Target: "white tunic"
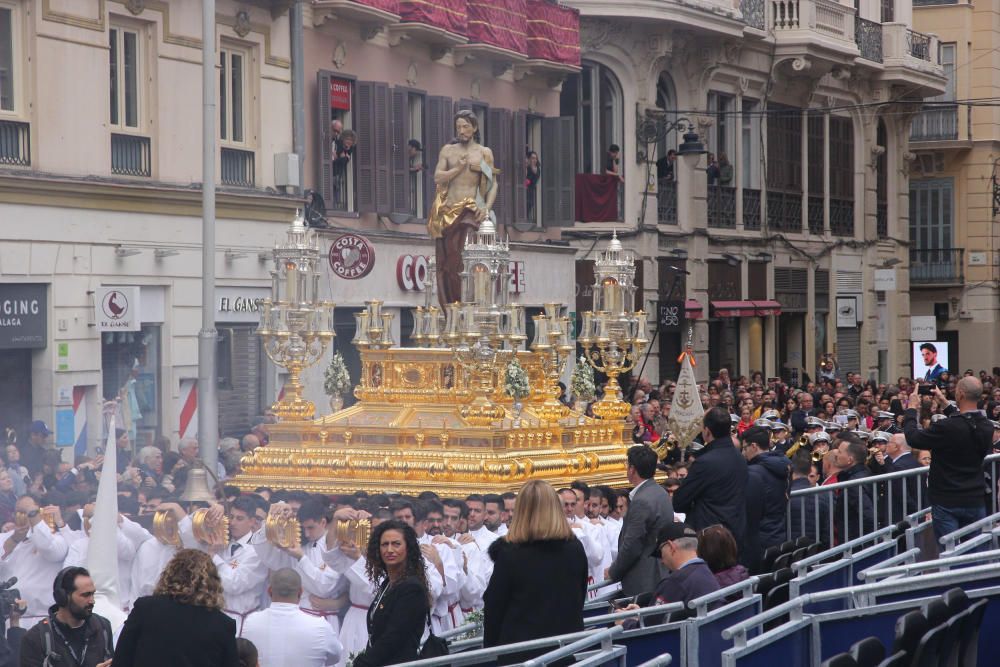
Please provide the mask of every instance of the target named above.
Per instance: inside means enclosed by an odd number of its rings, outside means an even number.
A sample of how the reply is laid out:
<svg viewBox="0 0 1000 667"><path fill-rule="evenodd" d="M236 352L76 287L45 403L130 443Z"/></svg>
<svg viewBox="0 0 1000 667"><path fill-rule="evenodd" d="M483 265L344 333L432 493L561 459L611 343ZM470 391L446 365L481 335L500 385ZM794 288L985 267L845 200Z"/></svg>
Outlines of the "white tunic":
<svg viewBox="0 0 1000 667"><path fill-rule="evenodd" d="M17 544L9 554L4 554L0 560L0 577L4 580L14 576L18 577L17 588L28 605L21 622L21 627L30 628L47 615L48 609L53 603L53 581L62 568L68 550L65 533L73 532L66 527L54 534L44 520L29 529L25 540ZM9 531L0 535L0 551L2 546L14 531Z"/></svg>
<svg viewBox="0 0 1000 667"><path fill-rule="evenodd" d="M444 588L441 595L437 599L431 611L435 632L440 632L453 628L460 624L460 590L464 584L465 576L463 569L461 553L457 544L453 547L443 543L434 544L432 536L425 534L417 539L420 544L426 544L434 547L441 558L444 571Z"/></svg>
<svg viewBox="0 0 1000 667"><path fill-rule="evenodd" d="M324 561L332 568L343 576L349 583L350 606L346 613L340 628L340 640L344 649L337 667L345 667L347 658L352 654L357 654L365 649L368 641L367 620L367 612L374 599L375 590L366 573L366 559L362 556L355 560L351 560L337 547L326 551L324 542L320 542Z"/></svg>
<svg viewBox="0 0 1000 667"><path fill-rule="evenodd" d="M242 636L252 642L258 650L260 664L266 667L321 667L337 664L343 653L343 647L329 624L322 619L305 613L294 604L277 602L272 604L269 608L249 615L244 624Z"/></svg>
<svg viewBox="0 0 1000 667"><path fill-rule="evenodd" d="M493 572L493 563L486 551L481 549L478 541L460 545L465 559L466 571L465 581L460 591L460 610L464 614L483 608L483 596Z"/></svg>
<svg viewBox="0 0 1000 667"><path fill-rule="evenodd" d="M225 612L237 621L238 634L247 615L261 608L261 600L266 588L268 570L260 560L253 545L250 544L251 532L239 539L229 543L220 554L213 555L212 560L216 565L223 585L225 600Z"/></svg>
<svg viewBox="0 0 1000 667"><path fill-rule="evenodd" d="M179 548L175 546L163 544L155 538L151 537L140 545L132 562L132 578L134 599L145 596L152 595L160 575Z"/></svg>
<svg viewBox="0 0 1000 667"><path fill-rule="evenodd" d="M599 527L592 524L588 518L573 520L577 527L573 527L572 531L577 537L583 546L587 556L589 576L587 585L603 580L603 565L606 551L603 530ZM589 597L594 597L596 593L591 593Z"/></svg>
<svg viewBox="0 0 1000 667"><path fill-rule="evenodd" d="M303 557L297 559L267 541L262 533L256 533L251 541L262 563L272 571L285 568L292 569L299 573L302 582L303 592L299 605L301 609L313 610L309 595L321 598L334 598L340 578L339 573L324 562L322 548L316 543L307 543L302 545ZM339 631L339 619L336 613L323 616L335 632ZM321 615L317 611L314 616Z"/></svg>

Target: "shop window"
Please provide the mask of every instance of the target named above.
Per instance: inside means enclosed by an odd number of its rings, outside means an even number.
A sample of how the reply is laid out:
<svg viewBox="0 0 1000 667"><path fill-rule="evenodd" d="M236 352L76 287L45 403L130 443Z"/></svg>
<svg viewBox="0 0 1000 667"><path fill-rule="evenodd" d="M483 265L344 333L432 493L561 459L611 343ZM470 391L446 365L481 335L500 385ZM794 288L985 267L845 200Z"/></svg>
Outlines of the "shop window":
<svg viewBox="0 0 1000 667"><path fill-rule="evenodd" d="M160 325L143 325L139 332L106 332L102 334L102 360L103 392L105 400L119 400L120 424L127 430L136 448L152 443L161 432L161 412L159 388L161 369Z"/></svg>

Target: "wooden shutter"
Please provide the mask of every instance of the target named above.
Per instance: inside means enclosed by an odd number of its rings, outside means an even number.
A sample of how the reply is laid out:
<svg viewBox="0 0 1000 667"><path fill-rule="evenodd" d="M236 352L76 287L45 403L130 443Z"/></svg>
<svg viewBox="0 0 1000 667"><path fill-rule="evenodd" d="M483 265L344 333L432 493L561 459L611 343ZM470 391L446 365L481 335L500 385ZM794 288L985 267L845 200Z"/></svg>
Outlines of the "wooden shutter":
<svg viewBox="0 0 1000 667"><path fill-rule="evenodd" d="M320 70L317 74L317 116L319 127L319 139L320 143L317 180L317 187L327 206L331 206L333 198L332 152L330 132L331 117L330 98L330 87L331 73Z"/></svg>
<svg viewBox="0 0 1000 667"><path fill-rule="evenodd" d="M524 167L526 156L527 122L527 113L523 111L515 111L512 117L512 136L510 144L510 165L507 181L510 185L512 196L511 216L513 224L527 223L527 190L525 184L526 171Z"/></svg>
<svg viewBox="0 0 1000 667"><path fill-rule="evenodd" d="M375 117L374 128L375 150L374 154L375 178L375 211L380 214L388 214L392 210L390 165L391 159L390 95L388 83L375 83L374 88L374 105Z"/></svg>
<svg viewBox="0 0 1000 667"><path fill-rule="evenodd" d="M391 97L392 101L391 156L392 176L391 180L392 212L406 214L411 213L410 201L411 197L411 181L409 171L408 143L410 136L408 105L408 91L394 88Z"/></svg>
<svg viewBox="0 0 1000 667"><path fill-rule="evenodd" d="M354 158L356 165L357 183L356 187L358 210L361 214L376 211L375 198L375 95L374 91L376 84L372 82L357 82L355 104L356 112L354 116L358 140L354 152Z"/></svg>
<svg viewBox="0 0 1000 667"><path fill-rule="evenodd" d="M502 225L509 225L511 221L511 203L512 193L509 184L513 174L511 167L510 151L511 139L511 112L506 109L489 109L488 114L488 124L490 132L488 147L492 150L495 167L500 171L497 184L499 188L493 209L496 215L497 222Z"/></svg>
<svg viewBox="0 0 1000 667"><path fill-rule="evenodd" d="M574 188L575 170L572 161L564 158L575 154L574 139L574 117L557 117L542 119L542 134L541 175L543 224L547 226L572 226L574 222Z"/></svg>
<svg viewBox="0 0 1000 667"><path fill-rule="evenodd" d="M429 168L425 170L426 198L428 209L435 194L434 174L441 149L453 139L452 117L453 115L451 98L438 96L428 96L425 103L425 125L426 129L424 147L425 151L424 158Z"/></svg>

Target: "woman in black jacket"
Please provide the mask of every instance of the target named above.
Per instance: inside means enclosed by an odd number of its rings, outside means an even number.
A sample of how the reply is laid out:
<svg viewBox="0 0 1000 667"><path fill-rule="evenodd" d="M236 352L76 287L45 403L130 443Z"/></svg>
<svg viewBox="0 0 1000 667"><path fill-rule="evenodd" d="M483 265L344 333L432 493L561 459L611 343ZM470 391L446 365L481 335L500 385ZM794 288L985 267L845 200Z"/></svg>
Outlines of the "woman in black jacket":
<svg viewBox="0 0 1000 667"><path fill-rule="evenodd" d="M223 612L223 588L215 565L206 553L192 549L183 549L178 551L165 568L159 579L153 595L136 600L122 630L113 659L114 667L239 667L236 640L236 622Z"/></svg>
<svg viewBox="0 0 1000 667"><path fill-rule="evenodd" d="M494 563L493 573L484 595L484 646L490 647L583 630L583 606L587 590L588 564L583 547L570 528L555 490L547 482L536 480L526 483L517 496L513 518L507 535L493 542L488 552ZM498 664L521 662L545 652L535 651L502 656Z"/></svg>
<svg viewBox="0 0 1000 667"><path fill-rule="evenodd" d="M368 611L367 623L369 635L368 645L353 661L353 667L378 667L417 660L421 641L429 620L429 600L424 561L413 528L399 521L391 520L381 523L373 530L367 546L366 573L376 589L375 597Z"/></svg>

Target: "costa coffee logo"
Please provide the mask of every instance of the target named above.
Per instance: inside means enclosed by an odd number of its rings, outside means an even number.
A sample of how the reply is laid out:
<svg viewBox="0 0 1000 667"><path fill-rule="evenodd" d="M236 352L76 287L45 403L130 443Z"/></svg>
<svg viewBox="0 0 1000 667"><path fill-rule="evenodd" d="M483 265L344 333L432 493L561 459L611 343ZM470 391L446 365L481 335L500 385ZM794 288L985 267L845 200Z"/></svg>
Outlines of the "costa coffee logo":
<svg viewBox="0 0 1000 667"><path fill-rule="evenodd" d="M356 234L343 234L331 244L329 252L329 264L334 274L344 279L353 280L362 278L368 275L374 267L375 259L375 253L374 248L368 240Z"/></svg>
<svg viewBox="0 0 1000 667"><path fill-rule="evenodd" d="M430 281L429 270L429 257L420 255L401 255L397 261L397 268L396 272L398 285L403 291L424 291Z"/></svg>

